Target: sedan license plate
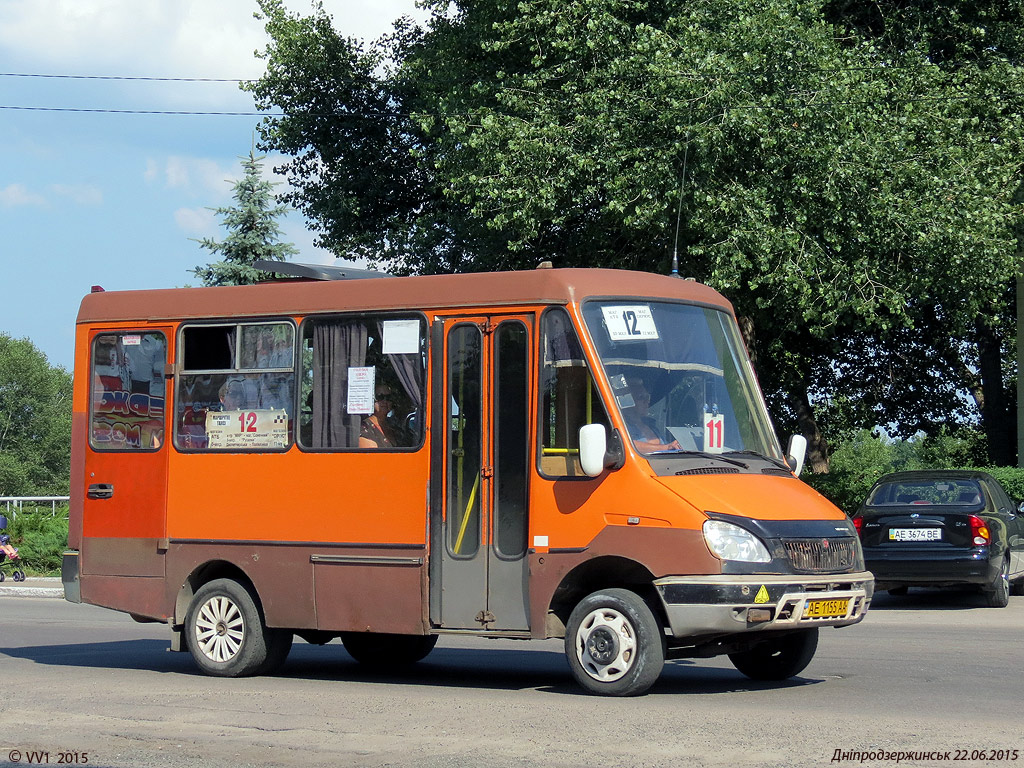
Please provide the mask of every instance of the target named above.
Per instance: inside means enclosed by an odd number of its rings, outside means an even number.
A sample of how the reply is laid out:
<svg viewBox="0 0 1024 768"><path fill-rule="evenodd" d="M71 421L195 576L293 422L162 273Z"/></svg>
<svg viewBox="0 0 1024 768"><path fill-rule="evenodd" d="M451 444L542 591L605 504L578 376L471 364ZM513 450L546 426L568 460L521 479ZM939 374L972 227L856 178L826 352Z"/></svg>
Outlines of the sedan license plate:
<svg viewBox="0 0 1024 768"><path fill-rule="evenodd" d="M909 529L901 528L895 528L889 530L889 540L900 542L927 541L940 541L942 538L942 530L938 528L913 528Z"/></svg>
<svg viewBox="0 0 1024 768"><path fill-rule="evenodd" d="M840 618L845 617L848 611L850 599L828 599L808 600L806 604L803 616L806 618Z"/></svg>

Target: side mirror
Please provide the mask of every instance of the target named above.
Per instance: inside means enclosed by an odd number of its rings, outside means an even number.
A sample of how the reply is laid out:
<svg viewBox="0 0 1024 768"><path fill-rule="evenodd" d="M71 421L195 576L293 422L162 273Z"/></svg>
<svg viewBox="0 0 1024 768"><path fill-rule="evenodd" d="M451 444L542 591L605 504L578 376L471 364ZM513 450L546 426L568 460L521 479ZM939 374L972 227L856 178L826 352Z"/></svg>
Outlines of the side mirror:
<svg viewBox="0 0 1024 768"><path fill-rule="evenodd" d="M581 427L579 433L579 446L581 467L586 475L590 477L597 477L607 468L616 469L622 466L624 462L624 453L618 431L614 430L609 439L605 426L601 424L588 424Z"/></svg>
<svg viewBox="0 0 1024 768"><path fill-rule="evenodd" d="M5 530L8 526L8 521L6 516L0 515L0 530Z"/></svg>
<svg viewBox="0 0 1024 768"><path fill-rule="evenodd" d="M804 464L806 455L807 443L806 438L801 435L795 434L791 436L787 450L786 461L796 476L801 474Z"/></svg>

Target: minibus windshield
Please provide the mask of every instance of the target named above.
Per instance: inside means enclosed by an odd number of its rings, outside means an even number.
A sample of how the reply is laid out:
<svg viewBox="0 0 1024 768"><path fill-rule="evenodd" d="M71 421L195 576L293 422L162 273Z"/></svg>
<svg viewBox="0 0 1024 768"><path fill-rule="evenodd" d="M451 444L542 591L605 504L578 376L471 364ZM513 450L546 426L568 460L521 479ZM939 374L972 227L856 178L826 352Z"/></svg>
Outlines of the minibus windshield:
<svg viewBox="0 0 1024 768"><path fill-rule="evenodd" d="M733 318L727 312L709 307L634 298L586 302L583 308L584 317L612 389L616 405L638 451L647 454L673 453L728 454L741 453L782 461L782 455Z"/></svg>

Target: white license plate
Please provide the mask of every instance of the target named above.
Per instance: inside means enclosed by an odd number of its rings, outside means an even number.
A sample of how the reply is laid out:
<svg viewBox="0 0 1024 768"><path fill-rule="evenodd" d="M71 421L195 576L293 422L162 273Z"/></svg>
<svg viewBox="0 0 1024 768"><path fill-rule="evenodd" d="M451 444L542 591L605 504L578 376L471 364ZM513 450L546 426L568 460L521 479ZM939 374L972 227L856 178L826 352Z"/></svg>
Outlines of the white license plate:
<svg viewBox="0 0 1024 768"><path fill-rule="evenodd" d="M940 541L942 538L942 530L938 528L914 528L910 529L896 528L889 531L889 541L896 541L904 542L917 541Z"/></svg>

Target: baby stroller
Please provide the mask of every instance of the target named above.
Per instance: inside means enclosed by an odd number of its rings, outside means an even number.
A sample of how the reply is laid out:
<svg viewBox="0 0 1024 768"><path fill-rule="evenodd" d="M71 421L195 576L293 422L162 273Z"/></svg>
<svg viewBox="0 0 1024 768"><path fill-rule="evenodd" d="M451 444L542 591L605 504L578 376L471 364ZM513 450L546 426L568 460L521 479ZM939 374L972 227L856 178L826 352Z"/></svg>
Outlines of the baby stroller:
<svg viewBox="0 0 1024 768"><path fill-rule="evenodd" d="M14 582L21 582L25 580L25 576L24 571L19 568L17 564L20 560L17 549L10 545L10 536L2 532L7 528L8 522L6 516L0 515L0 582L3 582L6 578L3 565L5 560L9 560L14 569L12 575Z"/></svg>

